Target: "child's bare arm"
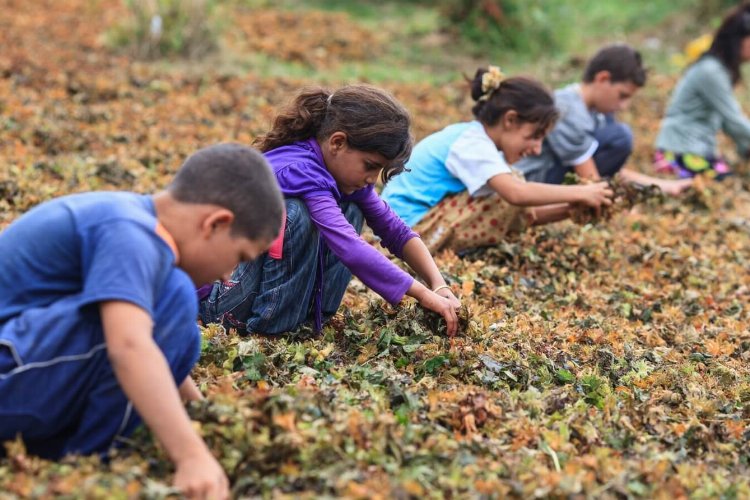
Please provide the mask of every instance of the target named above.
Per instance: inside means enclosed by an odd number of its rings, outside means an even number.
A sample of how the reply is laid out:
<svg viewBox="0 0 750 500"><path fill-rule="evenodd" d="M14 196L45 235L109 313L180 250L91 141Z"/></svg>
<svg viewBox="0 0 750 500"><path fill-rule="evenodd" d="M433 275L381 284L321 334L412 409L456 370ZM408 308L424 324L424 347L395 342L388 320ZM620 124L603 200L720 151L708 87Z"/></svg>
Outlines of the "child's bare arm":
<svg viewBox="0 0 750 500"><path fill-rule="evenodd" d="M123 390L147 425L154 433L176 465L174 484L190 497L203 498L228 498L228 481L221 467L193 428L183 407L169 367L165 358L152 337L152 320L146 311L131 303L118 301L100 303L100 311L108 353L114 372Z"/></svg>
<svg viewBox="0 0 750 500"><path fill-rule="evenodd" d="M491 178L488 182L489 186L510 204L518 206L538 206L562 203L582 203L597 208L603 205L611 205L613 193L606 182L600 182L582 185L565 186L533 182L525 182L509 174L500 174Z"/></svg>
<svg viewBox="0 0 750 500"><path fill-rule="evenodd" d="M447 284L429 251L420 238L415 237L409 240L402 249L403 259L432 290ZM444 288L445 294L440 293L447 298L455 298L448 288ZM460 306L460 303L455 306Z"/></svg>
<svg viewBox="0 0 750 500"><path fill-rule="evenodd" d="M406 294L416 299L421 306L439 314L445 319L447 328L447 335L454 336L458 330L458 318L456 308L453 302L428 288L415 279Z"/></svg>
<svg viewBox="0 0 750 500"><path fill-rule="evenodd" d="M531 221L531 225L541 225L558 221L563 220L569 217L572 207L570 204L556 204L552 205L546 205L532 209L534 215Z"/></svg>
<svg viewBox="0 0 750 500"><path fill-rule="evenodd" d="M598 169L595 162L592 157L579 164L574 166L574 171L580 178L589 180L593 181L597 181L601 179Z"/></svg>
<svg viewBox="0 0 750 500"><path fill-rule="evenodd" d="M693 178L683 179L665 179L654 177L632 170L623 168L619 173L620 178L626 182L644 185L655 185L659 187L664 194L672 196L677 196L693 185Z"/></svg>

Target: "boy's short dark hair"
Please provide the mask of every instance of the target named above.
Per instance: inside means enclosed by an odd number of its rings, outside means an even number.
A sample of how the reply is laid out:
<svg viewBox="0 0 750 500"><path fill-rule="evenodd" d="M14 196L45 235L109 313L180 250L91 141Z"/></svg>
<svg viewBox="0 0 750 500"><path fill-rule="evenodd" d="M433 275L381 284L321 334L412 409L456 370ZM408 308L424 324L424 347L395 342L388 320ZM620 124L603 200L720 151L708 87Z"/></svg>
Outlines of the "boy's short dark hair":
<svg viewBox="0 0 750 500"><path fill-rule="evenodd" d="M235 217L232 229L232 234L243 236L253 240L272 240L278 235L284 210L284 201L274 174L263 156L257 151L249 147L238 144L225 143L203 148L188 157L167 189L177 201L186 203L211 204L226 208L234 213Z"/></svg>
<svg viewBox="0 0 750 500"><path fill-rule="evenodd" d="M625 82L630 82L639 87L644 87L646 80L646 71L642 63L642 58L640 53L628 45L624 44L617 44L607 46L599 50L589 61L583 75L583 80L586 84L592 82L597 74L602 71L610 72L612 83Z"/></svg>

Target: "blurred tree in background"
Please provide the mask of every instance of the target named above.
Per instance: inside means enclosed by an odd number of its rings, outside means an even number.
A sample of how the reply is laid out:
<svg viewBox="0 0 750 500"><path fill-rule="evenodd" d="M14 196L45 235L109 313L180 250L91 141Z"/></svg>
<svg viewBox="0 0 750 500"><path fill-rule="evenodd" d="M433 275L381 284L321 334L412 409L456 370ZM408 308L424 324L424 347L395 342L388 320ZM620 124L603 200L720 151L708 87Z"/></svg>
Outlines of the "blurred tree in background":
<svg viewBox="0 0 750 500"><path fill-rule="evenodd" d="M108 33L108 41L111 46L130 50L135 57L149 59L175 55L190 58L198 58L216 49L220 27L217 12L219 0L126 0L125 3L131 16Z"/></svg>
<svg viewBox="0 0 750 500"><path fill-rule="evenodd" d="M259 9L276 8L297 11L317 9L348 12L355 19L372 16L372 12L388 7L391 13L400 11L405 23L411 22L409 8L432 12L437 20L433 28L453 40L462 42L460 50L472 55L498 59L508 55L534 59L541 57L577 54L582 57L592 51L587 48L607 42L623 41L633 32L666 40L677 34L683 44L693 37L713 31L724 13L737 3L732 0L636 0L603 2L599 0L411 0L377 2L368 0L124 0L130 15L107 34L111 46L126 49L137 57L150 59L167 56L200 57L217 48L220 33L229 17L221 7ZM663 31L665 22L673 24L677 22L674 34Z"/></svg>

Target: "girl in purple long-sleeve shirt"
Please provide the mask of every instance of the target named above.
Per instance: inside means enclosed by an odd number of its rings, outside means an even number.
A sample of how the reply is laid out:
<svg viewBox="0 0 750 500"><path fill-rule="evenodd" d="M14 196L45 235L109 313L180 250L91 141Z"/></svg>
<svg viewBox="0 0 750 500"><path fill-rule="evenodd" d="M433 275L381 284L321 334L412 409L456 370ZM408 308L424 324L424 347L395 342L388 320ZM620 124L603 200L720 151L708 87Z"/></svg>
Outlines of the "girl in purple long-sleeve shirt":
<svg viewBox="0 0 750 500"><path fill-rule="evenodd" d="M373 186L380 175L384 182L401 171L411 151L410 119L405 109L387 92L367 85L351 85L332 93L318 88L304 91L276 119L271 131L259 139L258 144L272 167L286 200L287 214L284 232L269 253L257 261L239 265L228 282L217 282L201 296L201 317L204 322L221 322L240 331L274 334L289 331L310 320L319 331L323 320L337 311L352 273L393 305L407 295L414 297L421 305L442 315L447 322L449 334L454 334L457 326L456 309L460 304L447 285L422 241L390 208L377 194ZM429 286L424 285L403 271L359 236L364 220L390 252L403 259Z"/></svg>

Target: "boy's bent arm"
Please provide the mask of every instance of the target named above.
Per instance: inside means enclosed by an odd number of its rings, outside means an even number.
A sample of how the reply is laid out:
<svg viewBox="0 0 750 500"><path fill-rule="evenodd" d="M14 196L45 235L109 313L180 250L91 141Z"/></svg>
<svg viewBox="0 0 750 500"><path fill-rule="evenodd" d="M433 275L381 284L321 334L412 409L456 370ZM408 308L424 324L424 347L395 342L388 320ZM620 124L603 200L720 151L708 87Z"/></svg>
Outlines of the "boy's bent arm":
<svg viewBox="0 0 750 500"><path fill-rule="evenodd" d="M592 157L579 164L574 166L574 170L577 175L582 179L586 179L594 181L597 181L601 179L598 169L595 162Z"/></svg>
<svg viewBox="0 0 750 500"><path fill-rule="evenodd" d="M100 313L109 357L114 373L124 392L146 424L154 433L176 465L175 485L190 497L203 498L228 498L228 481L221 467L193 428L186 412L183 407L167 361L152 337L152 320L146 311L131 303L118 301L100 303Z"/></svg>

